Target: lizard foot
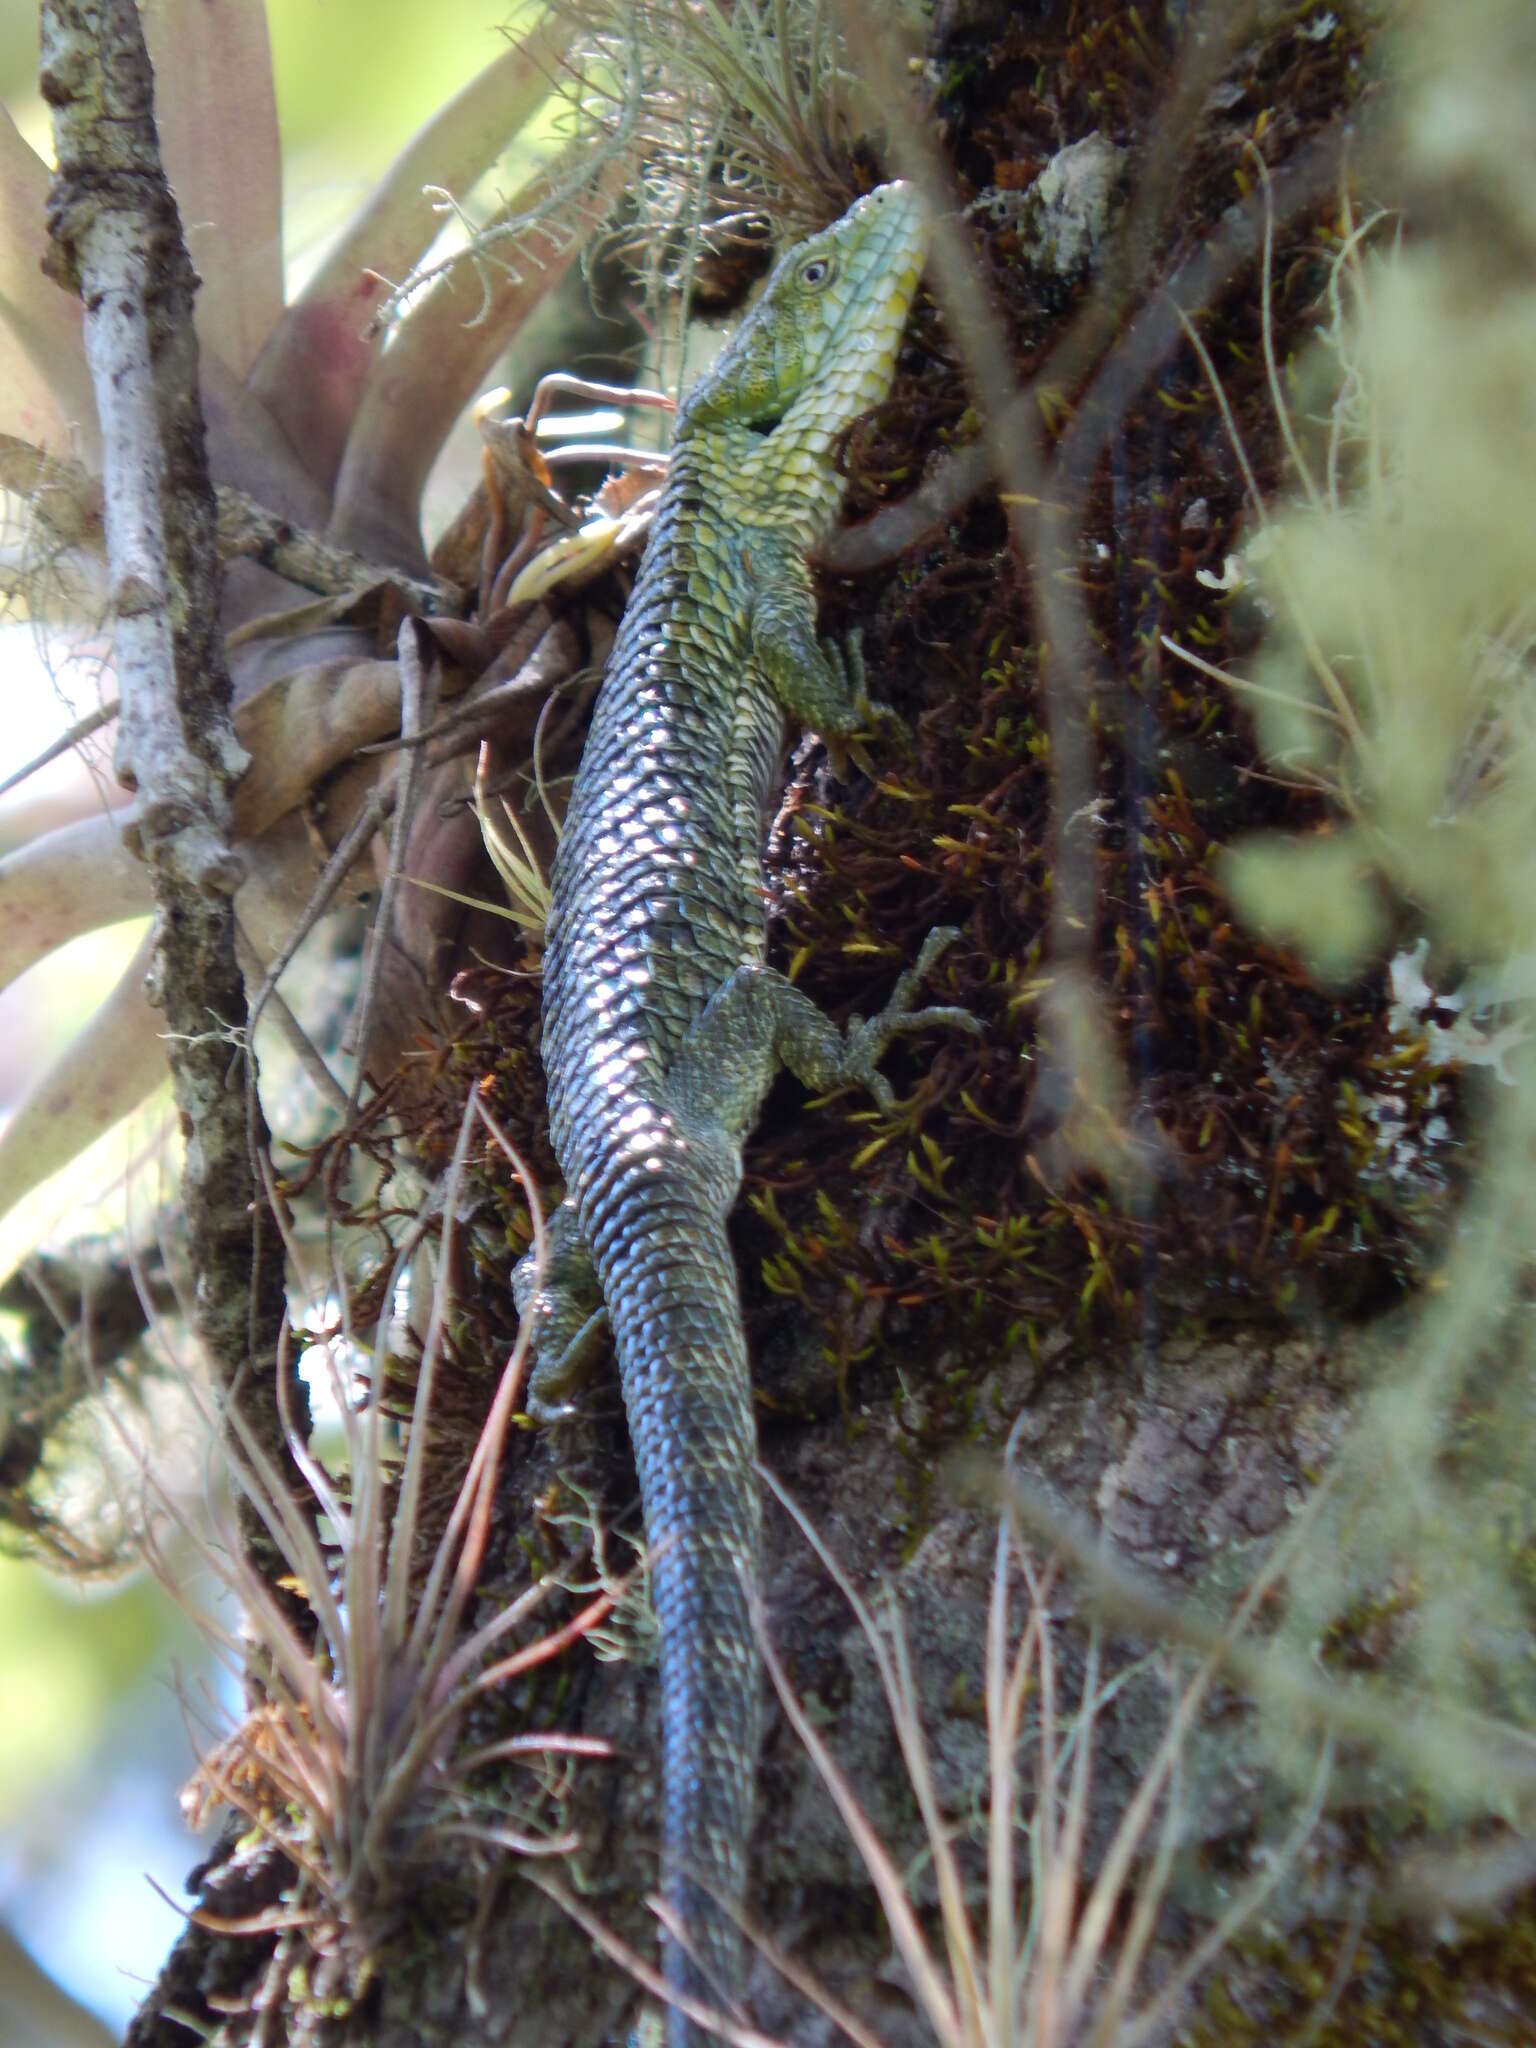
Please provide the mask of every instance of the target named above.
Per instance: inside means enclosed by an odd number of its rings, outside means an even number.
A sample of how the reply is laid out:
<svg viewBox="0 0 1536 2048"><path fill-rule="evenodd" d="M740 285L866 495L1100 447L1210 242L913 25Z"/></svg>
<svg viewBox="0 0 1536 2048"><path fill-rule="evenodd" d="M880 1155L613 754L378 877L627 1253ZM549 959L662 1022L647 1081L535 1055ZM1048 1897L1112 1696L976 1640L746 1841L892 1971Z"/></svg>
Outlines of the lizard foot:
<svg viewBox="0 0 1536 2048"><path fill-rule="evenodd" d="M983 1028L977 1018L963 1007L943 1005L911 1008L920 981L960 934L956 927L935 927L928 935L915 962L901 974L885 1008L869 1021L851 1017L846 1030L846 1078L864 1083L880 1108L891 1109L895 1098L889 1083L878 1069L878 1063L893 1038L935 1027L959 1029L978 1036Z"/></svg>
<svg viewBox="0 0 1536 2048"><path fill-rule="evenodd" d="M571 1396L590 1375L601 1356L608 1333L608 1317L589 1255L575 1228L570 1212L563 1203L552 1216L546 1235L546 1258L541 1264L530 1251L512 1272L512 1291L521 1323L530 1327L534 1362L523 1409L534 1421L549 1422L573 1412Z"/></svg>
<svg viewBox="0 0 1536 2048"><path fill-rule="evenodd" d="M911 733L904 719L889 705L868 695L866 668L862 651L863 630L854 628L841 643L830 637L820 642L830 671L837 679L839 696L851 707L851 726L846 730L823 734L835 778L846 781L849 760L873 780L877 772L862 741L851 734L861 727L909 743Z"/></svg>
<svg viewBox="0 0 1536 2048"><path fill-rule="evenodd" d="M724 1168L718 1185L726 1214L738 1183L740 1134L751 1128L778 1063L782 1063L816 1094L855 1084L868 1088L882 1107L892 1107L894 1095L877 1066L892 1038L936 1026L980 1033L981 1025L967 1010L954 1006L911 1007L922 978L959 933L946 926L930 933L913 965L902 974L886 1007L871 1020L854 1018L841 1030L778 970L752 963L737 968L715 993L673 1061L666 1078L667 1103L687 1121L702 1159L711 1141Z"/></svg>
<svg viewBox="0 0 1536 2048"><path fill-rule="evenodd" d="M610 1335L609 1315L604 1305L592 1312L558 1355L537 1354L524 1403L524 1412L536 1422L550 1423L572 1415L576 1408L571 1396L590 1378Z"/></svg>

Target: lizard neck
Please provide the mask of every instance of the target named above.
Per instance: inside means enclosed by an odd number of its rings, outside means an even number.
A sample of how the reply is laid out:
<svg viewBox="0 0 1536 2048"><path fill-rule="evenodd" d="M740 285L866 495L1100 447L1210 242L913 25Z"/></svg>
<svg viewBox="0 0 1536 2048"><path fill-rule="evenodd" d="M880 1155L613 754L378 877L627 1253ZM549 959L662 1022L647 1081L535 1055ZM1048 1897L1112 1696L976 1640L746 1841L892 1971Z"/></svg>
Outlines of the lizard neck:
<svg viewBox="0 0 1536 2048"><path fill-rule="evenodd" d="M788 418L767 435L737 424L695 429L674 445L673 464L702 482L712 509L730 526L747 531L770 531L804 552L815 546L836 520L846 487L831 458L835 432L810 420L792 423Z"/></svg>

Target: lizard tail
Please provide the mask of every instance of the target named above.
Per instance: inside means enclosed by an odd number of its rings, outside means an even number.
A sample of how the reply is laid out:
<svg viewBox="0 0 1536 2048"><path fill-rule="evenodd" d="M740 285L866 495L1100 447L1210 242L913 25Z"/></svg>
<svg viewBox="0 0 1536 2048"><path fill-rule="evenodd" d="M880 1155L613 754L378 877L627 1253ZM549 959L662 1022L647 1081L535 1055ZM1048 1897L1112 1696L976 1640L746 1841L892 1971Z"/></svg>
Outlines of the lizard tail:
<svg viewBox="0 0 1536 2048"><path fill-rule="evenodd" d="M740 1987L742 1938L735 1914L743 1901L759 1732L759 1665L749 1597L759 1566L761 1506L754 1468L755 1426L735 1264L721 1211L677 1175L636 1176L618 1228L594 1232L596 1257L611 1321L641 1489L661 1650L664 1798L663 1873L666 1898L688 1940L666 1944L666 1976L673 1990L729 2010ZM669 2048L690 2048L704 2037L674 2010L669 2019Z"/></svg>

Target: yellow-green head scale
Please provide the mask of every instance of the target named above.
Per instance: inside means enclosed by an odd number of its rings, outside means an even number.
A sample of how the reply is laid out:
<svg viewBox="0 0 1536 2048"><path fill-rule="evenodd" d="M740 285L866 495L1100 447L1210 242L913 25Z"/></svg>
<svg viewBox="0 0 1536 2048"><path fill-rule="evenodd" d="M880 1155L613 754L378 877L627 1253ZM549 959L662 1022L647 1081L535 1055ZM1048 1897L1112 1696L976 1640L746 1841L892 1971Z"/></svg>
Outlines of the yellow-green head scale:
<svg viewBox="0 0 1536 2048"><path fill-rule="evenodd" d="M776 265L759 300L718 361L689 391L676 416L675 443L718 436L729 444L739 514L750 523L755 509L785 511L785 496L817 525L833 516L840 493L824 461L834 442L853 420L881 401L889 390L900 340L928 251L926 221L914 188L899 182L882 186L858 201L832 226L790 250Z"/></svg>

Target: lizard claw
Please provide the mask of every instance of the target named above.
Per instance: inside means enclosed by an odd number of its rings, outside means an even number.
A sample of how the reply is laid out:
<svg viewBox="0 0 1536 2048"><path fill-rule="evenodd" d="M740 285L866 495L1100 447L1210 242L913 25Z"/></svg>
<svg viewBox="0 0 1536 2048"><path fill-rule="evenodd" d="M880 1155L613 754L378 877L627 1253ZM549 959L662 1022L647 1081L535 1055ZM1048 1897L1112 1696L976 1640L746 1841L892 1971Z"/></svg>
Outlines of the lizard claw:
<svg viewBox="0 0 1536 2048"><path fill-rule="evenodd" d="M861 630L853 628L842 642L828 636L820 642L829 672L835 680L835 695L839 699L836 730L823 732L835 778L845 781L850 758L872 781L877 773L857 733L891 736L909 744L910 732L905 720L889 705L869 697Z"/></svg>
<svg viewBox="0 0 1536 2048"><path fill-rule="evenodd" d="M915 981L923 976L960 936L960 928L953 926L937 926L930 930L920 950L917 960L910 971Z"/></svg>
<svg viewBox="0 0 1536 2048"><path fill-rule="evenodd" d="M961 1006L941 1005L913 1009L911 1005L920 980L960 934L957 927L937 927L929 933L914 964L902 973L885 1008L873 1019L850 1018L846 1033L848 1078L863 1083L883 1111L894 1107L894 1093L876 1064L893 1038L937 1026L963 1030L974 1037L983 1031L979 1020Z"/></svg>
<svg viewBox="0 0 1536 2048"><path fill-rule="evenodd" d="M981 1029L979 1022L965 1009L952 1005L930 1006L914 1011L912 1005L918 986L931 969L961 934L956 926L939 926L929 932L914 963L902 973L885 1008L875 1022L887 1037L923 1029L936 1024L948 1025L977 1034Z"/></svg>
<svg viewBox="0 0 1536 2048"><path fill-rule="evenodd" d="M935 1027L957 1028L972 1036L982 1036L983 1027L979 1019L971 1012L959 1006L939 1005L908 1012L891 1021L892 1033L913 1033Z"/></svg>

